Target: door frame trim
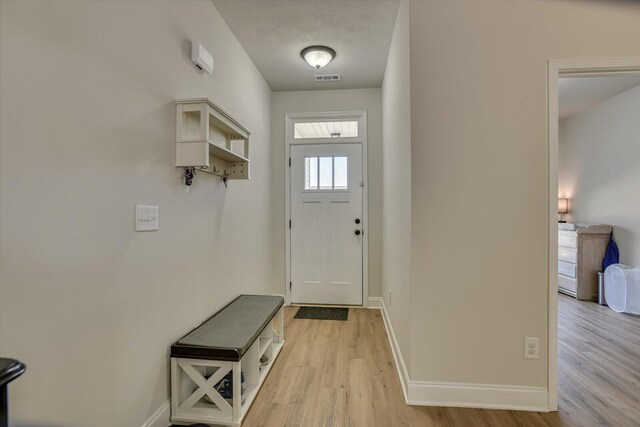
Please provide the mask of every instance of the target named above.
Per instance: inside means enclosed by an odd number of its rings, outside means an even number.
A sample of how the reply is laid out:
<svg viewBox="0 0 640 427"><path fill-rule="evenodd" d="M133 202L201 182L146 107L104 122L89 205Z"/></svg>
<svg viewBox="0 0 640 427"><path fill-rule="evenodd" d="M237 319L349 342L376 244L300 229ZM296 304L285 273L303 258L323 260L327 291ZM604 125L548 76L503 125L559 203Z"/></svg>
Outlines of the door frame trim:
<svg viewBox="0 0 640 427"><path fill-rule="evenodd" d="M558 186L558 152L559 148L558 121L558 81L561 77L618 75L623 73L640 72L640 57L633 58L608 58L548 60L548 145L547 149L548 169L548 246L547 250L548 258L547 262L548 280L548 332L547 337L548 407L548 411L557 411L558 401L558 303L557 277L558 271L557 261L558 257L557 208Z"/></svg>
<svg viewBox="0 0 640 427"><path fill-rule="evenodd" d="M364 232L362 241L363 245L362 262L362 306L368 308L369 284L369 250L368 246L369 238L368 191L368 171L367 162L368 156L367 111L338 111L335 112L285 113L285 122L284 166L285 170L285 214L283 219L285 234L285 275L284 292L286 305L291 305L291 296L289 284L291 280L291 230L288 222L291 217L291 204L290 171L289 160L291 153L291 145L313 145L343 143L360 143L362 147L362 179L364 183L362 198L363 220L363 228ZM310 119L322 121L345 120L358 120L358 138L332 138L294 139L293 127L296 122L310 121Z"/></svg>

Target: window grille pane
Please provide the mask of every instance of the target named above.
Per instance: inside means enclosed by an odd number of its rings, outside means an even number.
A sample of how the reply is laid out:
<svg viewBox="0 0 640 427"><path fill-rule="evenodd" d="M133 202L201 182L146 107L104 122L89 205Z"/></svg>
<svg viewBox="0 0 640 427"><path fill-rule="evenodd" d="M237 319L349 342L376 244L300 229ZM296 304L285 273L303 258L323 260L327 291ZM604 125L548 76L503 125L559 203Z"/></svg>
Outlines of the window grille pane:
<svg viewBox="0 0 640 427"><path fill-rule="evenodd" d="M318 157L305 157L305 189L308 190L314 189L318 189Z"/></svg>
<svg viewBox="0 0 640 427"><path fill-rule="evenodd" d="M347 157L334 157L334 189L348 189Z"/></svg>
<svg viewBox="0 0 640 427"><path fill-rule="evenodd" d="M334 157L329 156L325 157L305 157L305 190L348 190L348 158L345 156Z"/></svg>
<svg viewBox="0 0 640 427"><path fill-rule="evenodd" d="M332 157L320 157L319 174L319 179L320 189L333 189L333 166Z"/></svg>

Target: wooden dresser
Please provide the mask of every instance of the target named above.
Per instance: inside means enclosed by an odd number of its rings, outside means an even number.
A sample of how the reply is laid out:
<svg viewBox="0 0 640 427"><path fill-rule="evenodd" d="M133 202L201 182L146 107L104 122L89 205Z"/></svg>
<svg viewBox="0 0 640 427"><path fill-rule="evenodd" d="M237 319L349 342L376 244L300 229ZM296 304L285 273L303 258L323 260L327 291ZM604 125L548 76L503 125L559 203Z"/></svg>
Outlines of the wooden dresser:
<svg viewBox="0 0 640 427"><path fill-rule="evenodd" d="M558 291L582 300L592 300L597 297L598 287L598 272L601 271L602 263L610 237L612 229L610 225L598 224L578 227L574 230L558 229Z"/></svg>

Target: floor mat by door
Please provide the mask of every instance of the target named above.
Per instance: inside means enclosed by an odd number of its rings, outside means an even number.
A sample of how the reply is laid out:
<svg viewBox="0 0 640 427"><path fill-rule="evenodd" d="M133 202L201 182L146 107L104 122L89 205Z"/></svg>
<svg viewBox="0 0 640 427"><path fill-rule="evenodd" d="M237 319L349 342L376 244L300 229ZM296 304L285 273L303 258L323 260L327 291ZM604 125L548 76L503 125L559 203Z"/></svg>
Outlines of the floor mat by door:
<svg viewBox="0 0 640 427"><path fill-rule="evenodd" d="M294 318L299 319L331 320L337 320L344 321L348 320L348 308L324 307L300 307L294 317Z"/></svg>

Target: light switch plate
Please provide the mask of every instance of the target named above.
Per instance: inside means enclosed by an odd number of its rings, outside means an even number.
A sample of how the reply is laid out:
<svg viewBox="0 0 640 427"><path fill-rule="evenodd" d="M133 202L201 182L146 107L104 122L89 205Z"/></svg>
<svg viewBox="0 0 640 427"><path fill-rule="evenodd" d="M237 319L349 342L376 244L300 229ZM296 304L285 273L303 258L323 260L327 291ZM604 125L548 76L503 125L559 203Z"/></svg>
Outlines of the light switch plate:
<svg viewBox="0 0 640 427"><path fill-rule="evenodd" d="M159 206L140 205L136 205L135 213L135 231L154 231L159 229Z"/></svg>

